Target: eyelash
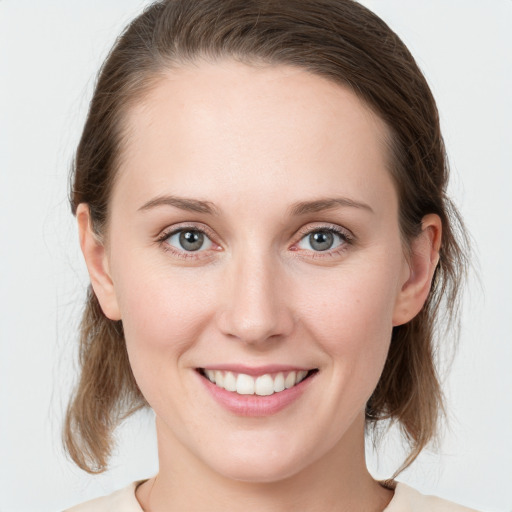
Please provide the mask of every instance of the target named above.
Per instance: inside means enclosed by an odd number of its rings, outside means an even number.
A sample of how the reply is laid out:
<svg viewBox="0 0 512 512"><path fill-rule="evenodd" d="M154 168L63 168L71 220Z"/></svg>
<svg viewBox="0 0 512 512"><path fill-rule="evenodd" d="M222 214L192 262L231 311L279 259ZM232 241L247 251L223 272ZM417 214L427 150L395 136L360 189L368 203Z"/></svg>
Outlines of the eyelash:
<svg viewBox="0 0 512 512"><path fill-rule="evenodd" d="M348 230L332 224L319 224L319 225L299 230L299 235L300 237L298 241L294 243L294 247L308 236L314 233L323 232L331 233L337 236L341 239L342 243L336 248L323 251L310 251L308 258L324 258L335 257L346 251L348 247L354 243L355 239L352 233ZM291 250L299 252L296 248Z"/></svg>
<svg viewBox="0 0 512 512"><path fill-rule="evenodd" d="M337 256L347 250L348 247L354 243L355 239L351 232L338 226L330 224L323 224L299 230L299 239L295 242L290 250L300 253L300 249L293 248L308 236L314 233L321 232L326 232L334 234L341 239L342 243L334 249L323 251L310 251L310 258L327 258ZM201 233L207 237L215 245L213 241L214 233L202 226L192 225L182 225L165 231L157 238L157 242L163 247L163 249L182 259L196 259L207 256L205 251L194 251L178 250L171 245L166 241L172 236L185 231L192 231Z"/></svg>
<svg viewBox="0 0 512 512"><path fill-rule="evenodd" d="M215 245L218 245L213 242L214 235L212 231L203 226L191 225L181 225L164 231L157 239L157 241L165 251L171 252L173 255L185 260L201 258L207 256L205 251L191 251L179 250L166 242L169 238L176 234L183 232L190 231L202 233L204 235Z"/></svg>

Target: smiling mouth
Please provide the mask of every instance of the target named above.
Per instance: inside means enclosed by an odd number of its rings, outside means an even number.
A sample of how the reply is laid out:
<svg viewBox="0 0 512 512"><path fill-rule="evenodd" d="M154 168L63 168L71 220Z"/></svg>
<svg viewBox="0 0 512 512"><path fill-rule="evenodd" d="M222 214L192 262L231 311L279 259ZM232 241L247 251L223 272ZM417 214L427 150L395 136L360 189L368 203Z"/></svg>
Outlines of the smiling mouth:
<svg viewBox="0 0 512 512"><path fill-rule="evenodd" d="M318 369L283 372L279 372L275 374L266 374L256 377L242 373L218 370L212 370L204 368L199 368L198 372L216 386L225 390L241 395L248 395L269 396L286 390L292 388L318 372Z"/></svg>

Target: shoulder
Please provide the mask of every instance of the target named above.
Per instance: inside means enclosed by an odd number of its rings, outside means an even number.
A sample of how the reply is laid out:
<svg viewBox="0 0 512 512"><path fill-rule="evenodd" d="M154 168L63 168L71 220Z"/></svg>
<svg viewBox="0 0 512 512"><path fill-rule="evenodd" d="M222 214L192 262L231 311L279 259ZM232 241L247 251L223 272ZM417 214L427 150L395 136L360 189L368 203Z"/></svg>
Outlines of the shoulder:
<svg viewBox="0 0 512 512"><path fill-rule="evenodd" d="M477 512L468 508L434 496L427 496L422 494L416 490L402 483L398 483L395 489L395 495L384 512Z"/></svg>
<svg viewBox="0 0 512 512"><path fill-rule="evenodd" d="M135 489L140 482L133 482L132 484L109 495L91 500L66 510L63 512L143 512L135 496Z"/></svg>

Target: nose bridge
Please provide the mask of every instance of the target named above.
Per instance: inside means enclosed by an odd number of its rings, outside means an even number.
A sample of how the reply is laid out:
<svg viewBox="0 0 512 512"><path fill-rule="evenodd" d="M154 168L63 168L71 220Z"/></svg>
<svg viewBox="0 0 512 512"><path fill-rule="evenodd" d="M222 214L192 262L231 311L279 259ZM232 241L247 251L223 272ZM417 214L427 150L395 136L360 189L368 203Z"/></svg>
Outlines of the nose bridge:
<svg viewBox="0 0 512 512"><path fill-rule="evenodd" d="M292 327L293 321L289 305L283 298L283 280L279 262L269 250L249 250L244 250L235 255L227 271L225 287L227 293L224 299L223 311L220 316L220 327L224 334L235 337L246 343L255 344L289 334Z"/></svg>

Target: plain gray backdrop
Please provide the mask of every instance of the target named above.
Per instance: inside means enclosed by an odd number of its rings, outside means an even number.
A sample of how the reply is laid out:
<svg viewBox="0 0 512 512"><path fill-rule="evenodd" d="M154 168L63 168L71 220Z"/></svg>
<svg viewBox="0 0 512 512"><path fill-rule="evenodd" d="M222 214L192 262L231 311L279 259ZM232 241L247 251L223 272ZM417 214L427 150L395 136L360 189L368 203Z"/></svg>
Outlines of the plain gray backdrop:
<svg viewBox="0 0 512 512"><path fill-rule="evenodd" d="M65 456L60 444L60 429L67 397L76 374L76 330L88 279L80 257L75 226L67 202L67 173L83 123L96 72L119 31L147 2L140 0L89 0L83 3L66 0L0 0L0 512L55 511L124 486L133 480L150 476L157 471L156 448L151 413L140 414L119 430L119 445L109 473L92 477L75 468ZM403 38L425 73L437 99L452 169L451 191L473 237L478 280L473 276L467 289L460 348L445 383L450 424L438 453L427 452L399 478L424 492L436 494L482 510L512 512L512 370L512 272L511 197L512 127L512 0L366 0L362 3L376 11ZM377 477L390 476L401 452L393 435L378 460L370 451L369 461Z"/></svg>

